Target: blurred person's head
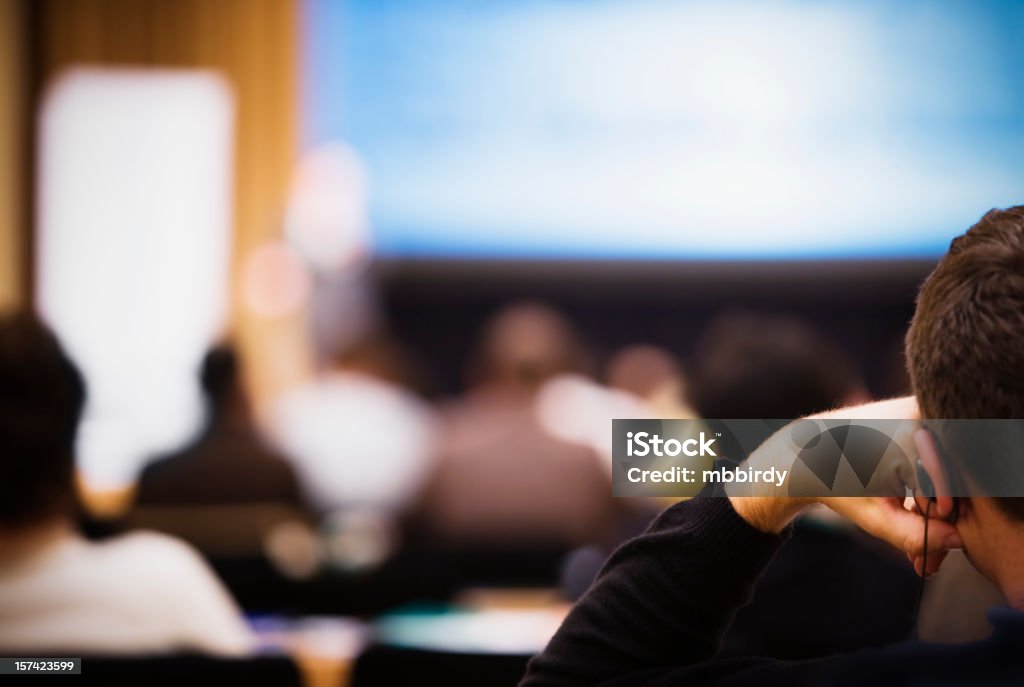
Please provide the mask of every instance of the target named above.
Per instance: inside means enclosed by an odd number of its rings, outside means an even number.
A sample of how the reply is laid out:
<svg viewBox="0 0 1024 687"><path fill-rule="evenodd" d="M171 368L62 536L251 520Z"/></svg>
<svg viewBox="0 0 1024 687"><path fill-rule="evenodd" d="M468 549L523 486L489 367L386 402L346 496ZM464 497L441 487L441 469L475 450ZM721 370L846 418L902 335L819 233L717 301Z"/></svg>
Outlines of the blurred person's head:
<svg viewBox="0 0 1024 687"><path fill-rule="evenodd" d="M500 310L485 326L470 375L473 384L534 390L554 375L566 372L585 372L588 366L583 348L573 328L562 315L550 307L535 303L518 303Z"/></svg>
<svg viewBox="0 0 1024 687"><path fill-rule="evenodd" d="M416 356L401 342L385 330L378 329L342 346L336 348L332 357L332 364L335 369L359 373L392 384L423 393L428 390L430 383Z"/></svg>
<svg viewBox="0 0 1024 687"><path fill-rule="evenodd" d="M878 359L879 378L878 383L878 392L881 397L899 397L906 396L912 393L905 352L905 331L898 336L892 339L884 348Z"/></svg>
<svg viewBox="0 0 1024 687"><path fill-rule="evenodd" d="M729 313L715 319L698 341L693 360L692 402L703 418L795 418L866 399L863 383L854 365L842 350L805 321L794 317L737 313Z"/></svg>
<svg viewBox="0 0 1024 687"><path fill-rule="evenodd" d="M949 250L923 284L906 342L906 355L913 388L923 419L1024 419L1024 205L1004 210L992 210L963 235L953 240ZM971 498L963 504L957 524L969 556L978 568L998 583L1009 575L1020 576L1020 569L1007 570L1005 566L1023 564L1007 552L1021 550L1024 537L1024 498ZM935 451L922 450L921 458L934 479L944 479L939 451L944 450L954 469L972 486L993 487L978 483L999 474L1013 475L1017 484L1024 469L1024 450L1021 436L988 438L995 444L966 451L958 432L971 431L962 424L940 425L939 440L945 446ZM976 460L981 456L994 462L981 469Z"/></svg>
<svg viewBox="0 0 1024 687"><path fill-rule="evenodd" d="M74 510L74 447L77 428L85 400L85 386L82 377L53 334L34 316L22 313L0 316L0 530L16 530L72 515Z"/></svg>
<svg viewBox="0 0 1024 687"><path fill-rule="evenodd" d="M689 390L685 374L678 360L669 352L656 346L639 344L625 347L612 356L605 368L605 381L609 387L626 392L642 400L663 417L694 417L698 414L688 404Z"/></svg>
<svg viewBox="0 0 1024 687"><path fill-rule="evenodd" d="M649 398L661 392L667 387L671 387L680 393L683 389L683 372L677 360L668 352L658 347L649 345L631 345L616 352L609 361L606 368L606 381L609 386L626 391L642 398Z"/></svg>
<svg viewBox="0 0 1024 687"><path fill-rule="evenodd" d="M200 383L208 404L209 413L213 417L218 417L242 402L242 391L241 387L238 356L230 345L221 344L210 349L204 357L200 371Z"/></svg>

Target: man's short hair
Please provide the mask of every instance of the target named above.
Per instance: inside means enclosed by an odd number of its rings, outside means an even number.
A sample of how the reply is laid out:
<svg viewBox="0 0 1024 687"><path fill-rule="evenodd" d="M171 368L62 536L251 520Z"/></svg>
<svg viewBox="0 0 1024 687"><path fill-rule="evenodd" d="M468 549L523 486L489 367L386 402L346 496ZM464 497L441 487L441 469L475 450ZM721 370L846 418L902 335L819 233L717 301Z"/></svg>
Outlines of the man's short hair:
<svg viewBox="0 0 1024 687"><path fill-rule="evenodd" d="M923 417L937 419L999 419L1024 418L1024 205L1002 210L991 210L964 234L953 240L949 250L926 280L918 294L917 307L906 339L906 354L911 380ZM1004 445L1001 452L1018 454L991 456L1016 470L1024 470L1024 457L1021 448ZM999 498L1001 509L1015 519L1024 520L1024 499ZM962 466L969 476L978 477L977 465L972 476L971 460L964 460Z"/></svg>
<svg viewBox="0 0 1024 687"><path fill-rule="evenodd" d="M0 528L17 528L38 523L60 514L70 514L74 505L73 454L76 432L85 398L85 386L81 376L52 333L35 316L22 313L0 316Z"/></svg>

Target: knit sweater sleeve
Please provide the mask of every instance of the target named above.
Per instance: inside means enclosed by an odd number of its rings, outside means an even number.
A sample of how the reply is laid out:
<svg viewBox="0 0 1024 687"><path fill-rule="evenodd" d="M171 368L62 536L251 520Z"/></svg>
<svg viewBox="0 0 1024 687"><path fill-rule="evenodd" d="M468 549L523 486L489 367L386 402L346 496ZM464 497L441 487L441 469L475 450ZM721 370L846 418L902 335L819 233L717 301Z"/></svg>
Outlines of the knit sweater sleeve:
<svg viewBox="0 0 1024 687"><path fill-rule="evenodd" d="M629 685L631 673L639 676L699 663L712 657L735 612L749 600L754 583L785 537L764 533L752 527L735 512L728 498L700 497L673 506L660 515L644 534L624 544L611 557L587 593L576 604L544 651L532 660L520 687L563 687L598 684L608 681Z"/></svg>

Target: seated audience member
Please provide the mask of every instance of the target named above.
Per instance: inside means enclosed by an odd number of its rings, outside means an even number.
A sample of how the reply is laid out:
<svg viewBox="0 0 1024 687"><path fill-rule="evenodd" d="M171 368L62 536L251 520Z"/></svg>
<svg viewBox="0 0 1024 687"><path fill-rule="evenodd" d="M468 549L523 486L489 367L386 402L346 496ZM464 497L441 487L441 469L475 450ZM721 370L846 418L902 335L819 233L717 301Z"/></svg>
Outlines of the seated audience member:
<svg viewBox="0 0 1024 687"><path fill-rule="evenodd" d="M854 365L842 350L803 320L793 317L734 312L720 316L709 325L697 343L692 362L692 401L701 417L719 419L742 418L788 419L868 400L867 393Z"/></svg>
<svg viewBox="0 0 1024 687"><path fill-rule="evenodd" d="M1024 520L1021 497L991 496L993 485L986 483L994 470L1019 482L1024 469L1020 440L999 450L964 451L962 425L945 425L934 435L920 428L904 451L916 454L939 495L926 506L918 490L917 512L905 509L901 498L796 498L778 495L692 499L667 509L645 534L620 548L541 654L532 661L522 686L542 685L845 684L1019 684L1024 666L1019 640L1024 630ZM783 541L793 518L816 500L909 554L921 575L937 571L947 550L962 548L973 565L998 587L1011 606L991 611L992 637L960 646L912 642L809 661L781 662L766 658L716 659L717 647L734 614L748 600L754 584ZM907 357L915 397L833 412L826 417L894 418L957 419L1024 418L1024 208L991 211L957 240L923 285L907 338ZM954 501L945 487L949 481L965 484L969 495ZM847 622L823 602L815 612L837 623ZM775 450L771 441L758 450Z"/></svg>
<svg viewBox="0 0 1024 687"><path fill-rule="evenodd" d="M200 380L207 404L207 425L198 438L184 449L155 461L146 467L139 481L136 501L140 505L192 505L260 503L282 504L301 510L304 502L296 475L286 459L269 448L258 434L240 381L238 359L230 347L218 347L209 352L203 362Z"/></svg>
<svg viewBox="0 0 1024 687"><path fill-rule="evenodd" d="M602 370L603 384L579 372L560 373L552 376L537 390L537 408L543 424L552 434L575 443L587 444L605 458L605 465L610 475L612 468L612 420L662 418L697 419L696 411L687 404L687 381L679 362L667 350L648 344L632 344L615 351L608 359Z"/></svg>
<svg viewBox="0 0 1024 687"><path fill-rule="evenodd" d="M796 659L814 657L907 639L912 629L917 588L915 575L906 560L839 519L826 510L810 512L796 522L791 536L758 580L752 603L740 610L722 642L722 654ZM693 358L696 404L711 418L796 418L862 400L867 394L855 367L842 349L804 321L793 317L731 313L718 317L699 340ZM838 624L815 611L826 602L845 620Z"/></svg>
<svg viewBox="0 0 1024 687"><path fill-rule="evenodd" d="M269 416L274 437L292 462L315 507L323 513L357 512L389 519L405 509L422 484L429 469L437 423L431 408L407 387L403 351L386 337L371 337L338 352L329 371L283 394L271 404Z"/></svg>
<svg viewBox="0 0 1024 687"><path fill-rule="evenodd" d="M73 528L75 506L73 455L76 431L85 396L84 381L53 335L35 318L25 314L0 317L0 646L7 652L63 651L100 654L196 651L227 655L247 654L253 639L233 602L196 553L180 541L152 533L135 533L96 543L84 540Z"/></svg>
<svg viewBox="0 0 1024 687"><path fill-rule="evenodd" d="M689 390L685 375L677 360L667 351L652 345L631 345L615 353L606 366L606 381L609 387L627 392L646 402L659 418L694 419L698 414L688 403Z"/></svg>
<svg viewBox="0 0 1024 687"><path fill-rule="evenodd" d="M471 389L465 396L443 408L443 431L438 451L438 462L423 494L415 520L432 534L432 540L460 545L543 544L566 547L594 541L607 533L615 512L608 474L592 448L558 438L541 424L535 401L539 389L556 374L578 371L585 365L582 350L568 324L559 314L541 305L519 304L499 312L486 328L471 374Z"/></svg>

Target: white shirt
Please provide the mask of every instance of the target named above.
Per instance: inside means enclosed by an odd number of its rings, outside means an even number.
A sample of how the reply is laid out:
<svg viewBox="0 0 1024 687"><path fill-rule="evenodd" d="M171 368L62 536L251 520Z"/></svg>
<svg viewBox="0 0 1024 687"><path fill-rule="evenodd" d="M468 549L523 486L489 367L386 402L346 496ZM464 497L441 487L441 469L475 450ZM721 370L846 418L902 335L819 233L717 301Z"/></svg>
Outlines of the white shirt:
<svg viewBox="0 0 1024 687"><path fill-rule="evenodd" d="M57 650L104 654L152 653L190 651L232 656L244 655L250 651L254 640L234 602L197 553L185 543L162 534L138 532L94 544L73 533L65 533L24 559L0 563L0 647L6 650Z"/></svg>
<svg viewBox="0 0 1024 687"><path fill-rule="evenodd" d="M327 511L349 508L358 508L393 512L404 507L419 489L430 467L437 430L435 416L426 404L402 388L360 373L333 372L287 393L272 405L273 431L282 451L290 457L307 493L320 509Z"/></svg>

